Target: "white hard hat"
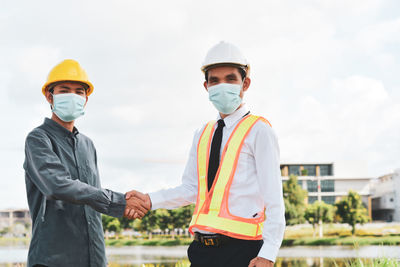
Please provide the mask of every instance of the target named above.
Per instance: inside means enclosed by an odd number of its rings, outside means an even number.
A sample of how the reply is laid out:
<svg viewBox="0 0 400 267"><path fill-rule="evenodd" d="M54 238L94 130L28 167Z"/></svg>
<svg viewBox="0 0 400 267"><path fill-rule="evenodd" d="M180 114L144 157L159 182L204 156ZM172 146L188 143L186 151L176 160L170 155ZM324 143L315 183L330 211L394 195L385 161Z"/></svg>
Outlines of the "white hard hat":
<svg viewBox="0 0 400 267"><path fill-rule="evenodd" d="M211 66L223 64L232 65L236 65L242 67L246 72L248 77L249 69L249 64L247 60L236 46L230 43L223 41L212 47L208 52L203 62L201 69L205 73Z"/></svg>

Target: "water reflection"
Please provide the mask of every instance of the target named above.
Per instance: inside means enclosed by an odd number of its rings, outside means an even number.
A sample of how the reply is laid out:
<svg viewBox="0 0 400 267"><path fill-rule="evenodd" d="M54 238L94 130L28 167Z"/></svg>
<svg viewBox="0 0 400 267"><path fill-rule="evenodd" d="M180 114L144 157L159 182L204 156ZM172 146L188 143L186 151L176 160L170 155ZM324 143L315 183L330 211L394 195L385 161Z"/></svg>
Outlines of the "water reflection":
<svg viewBox="0 0 400 267"><path fill-rule="evenodd" d="M364 259L365 266L371 266L370 261L374 258L385 256L385 257L396 258L400 257L400 246L368 246L357 249L349 247L289 247L281 248L275 267L345 267L349 261L359 257ZM187 247L183 246L179 247L153 247L134 246L130 247L107 247L106 252L111 267L141 267L142 263L146 263L168 267L174 267L177 262L187 259L186 252ZM0 246L0 267L19 266L26 266L25 264L28 250L27 247L4 247Z"/></svg>
<svg viewBox="0 0 400 267"><path fill-rule="evenodd" d="M144 256L138 257L122 255L114 255L109 258L109 267L141 267L145 263L157 265L158 264L164 267L175 267L175 264L180 261L186 258L164 257ZM275 264L275 267L346 267L350 261L355 259L343 258L330 259L322 258L300 258L296 259L290 258L278 258ZM26 262L10 262L6 263L0 263L0 267L6 267L17 266L19 267L26 266ZM368 266L373 266L368 264L372 259L363 259L362 261Z"/></svg>
<svg viewBox="0 0 400 267"><path fill-rule="evenodd" d="M278 258L275 264L275 267L346 267L355 258L338 258L334 259L318 258L299 258L295 259L291 258ZM149 258L143 261L139 261L126 258L116 258L111 261L110 262L111 267L140 267L142 262L143 263L161 264L166 267L174 267L179 260L175 259L168 258L164 258L160 257L159 259ZM367 266L371 266L371 259L362 259L362 262Z"/></svg>

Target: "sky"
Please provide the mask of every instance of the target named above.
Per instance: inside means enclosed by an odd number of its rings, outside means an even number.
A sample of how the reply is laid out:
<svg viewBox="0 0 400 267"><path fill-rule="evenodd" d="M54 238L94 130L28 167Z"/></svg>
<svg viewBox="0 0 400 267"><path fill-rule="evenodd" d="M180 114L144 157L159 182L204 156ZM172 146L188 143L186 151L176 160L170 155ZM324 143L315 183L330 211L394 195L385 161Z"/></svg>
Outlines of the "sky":
<svg viewBox="0 0 400 267"><path fill-rule="evenodd" d="M122 192L134 189L149 192L179 184L195 131L208 121L216 118L217 112L209 101L203 85L204 77L200 70L201 64L209 48L222 40L234 43L240 48L250 63L252 84L243 99L253 114L262 115L270 121L278 137L282 162L334 162L336 177L377 177L391 172L400 166L400 11L400 2L396 0L331 0L195 1L138 1L132 0L98 1L16 1L6 0L1 2L0 15L0 167L1 171L0 188L0 208L27 208L23 165L25 136L52 114L40 90L51 68L64 59L71 58L80 62L94 85L94 93L90 96L85 115L76 121L77 129L92 139L97 149L99 168L103 187Z"/></svg>

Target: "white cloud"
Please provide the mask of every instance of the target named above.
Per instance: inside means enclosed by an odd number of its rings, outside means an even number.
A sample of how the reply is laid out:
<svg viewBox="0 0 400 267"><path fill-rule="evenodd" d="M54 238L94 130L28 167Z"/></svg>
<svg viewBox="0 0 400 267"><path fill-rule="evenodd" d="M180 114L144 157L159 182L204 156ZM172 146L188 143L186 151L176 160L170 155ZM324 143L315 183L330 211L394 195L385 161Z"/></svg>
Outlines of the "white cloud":
<svg viewBox="0 0 400 267"><path fill-rule="evenodd" d="M136 124L140 123L143 119L144 113L144 107L141 108L129 106L115 106L111 111L111 112L114 116L123 120L131 124Z"/></svg>
<svg viewBox="0 0 400 267"><path fill-rule="evenodd" d="M97 148L103 185L123 192L128 187L136 187L146 191L178 184L191 143L194 130L216 115L202 84L203 78L199 67L208 48L222 39L236 43L249 58L252 68L252 85L246 96L246 101L253 112L268 117L279 136L282 160L301 161L366 162L361 164L345 165L340 174L377 176L398 167L400 103L398 71L400 67L399 38L399 17L393 11L398 4L394 1L363 0L349 1L252 1L251 5L239 1L172 1L142 2L121 0L117 1L73 1L67 2L43 1L42 6L33 1L9 2L0 10L0 59L0 106L2 133L0 144L0 162L5 178L1 180L0 193L10 202L0 203L0 208L25 203L22 166L24 138L28 132L50 114L49 106L40 92L50 68L66 57L77 59L87 71L96 89L90 97L86 115L77 121L78 129L93 139Z"/></svg>
<svg viewBox="0 0 400 267"><path fill-rule="evenodd" d="M304 96L293 108L293 115L290 119L290 125L282 129L281 135L282 155L287 157L286 160L299 162L299 160L312 161L318 158L328 161L337 161L346 160L367 162L368 170L359 170L359 175L378 175L385 171L389 171L388 165L396 163L396 150L400 141L400 137L392 133L400 132L400 128L397 111L400 107L399 103L390 99L387 91L381 82L367 77L359 76L351 76L342 80L337 79L332 81L330 86L326 89L325 98L320 100L310 96ZM356 170L348 169L348 173L355 174ZM345 174L345 170L341 167L341 173ZM385 147L385 143L394 145ZM359 164L352 166L357 168Z"/></svg>
<svg viewBox="0 0 400 267"><path fill-rule="evenodd" d="M396 44L400 43L400 18L384 21L367 27L361 30L357 35L355 40L356 42L356 46L364 50L367 54L372 55L385 49L385 45L389 45Z"/></svg>

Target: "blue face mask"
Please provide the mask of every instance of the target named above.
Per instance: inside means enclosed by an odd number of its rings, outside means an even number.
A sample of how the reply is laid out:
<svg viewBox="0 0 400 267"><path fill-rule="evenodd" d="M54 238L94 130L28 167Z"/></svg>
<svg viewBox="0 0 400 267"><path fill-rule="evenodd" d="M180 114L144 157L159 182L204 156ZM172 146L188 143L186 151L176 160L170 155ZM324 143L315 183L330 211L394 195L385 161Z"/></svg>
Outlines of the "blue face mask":
<svg viewBox="0 0 400 267"><path fill-rule="evenodd" d="M52 110L62 121L69 122L74 120L81 116L85 113L84 109L86 101L86 98L73 93L67 93L61 94L53 95L53 108Z"/></svg>
<svg viewBox="0 0 400 267"><path fill-rule="evenodd" d="M209 87L208 90L209 95L209 99L220 113L225 114L230 114L234 112L238 108L242 102L240 95L240 93L242 86L241 84L220 83L220 84L213 86Z"/></svg>

